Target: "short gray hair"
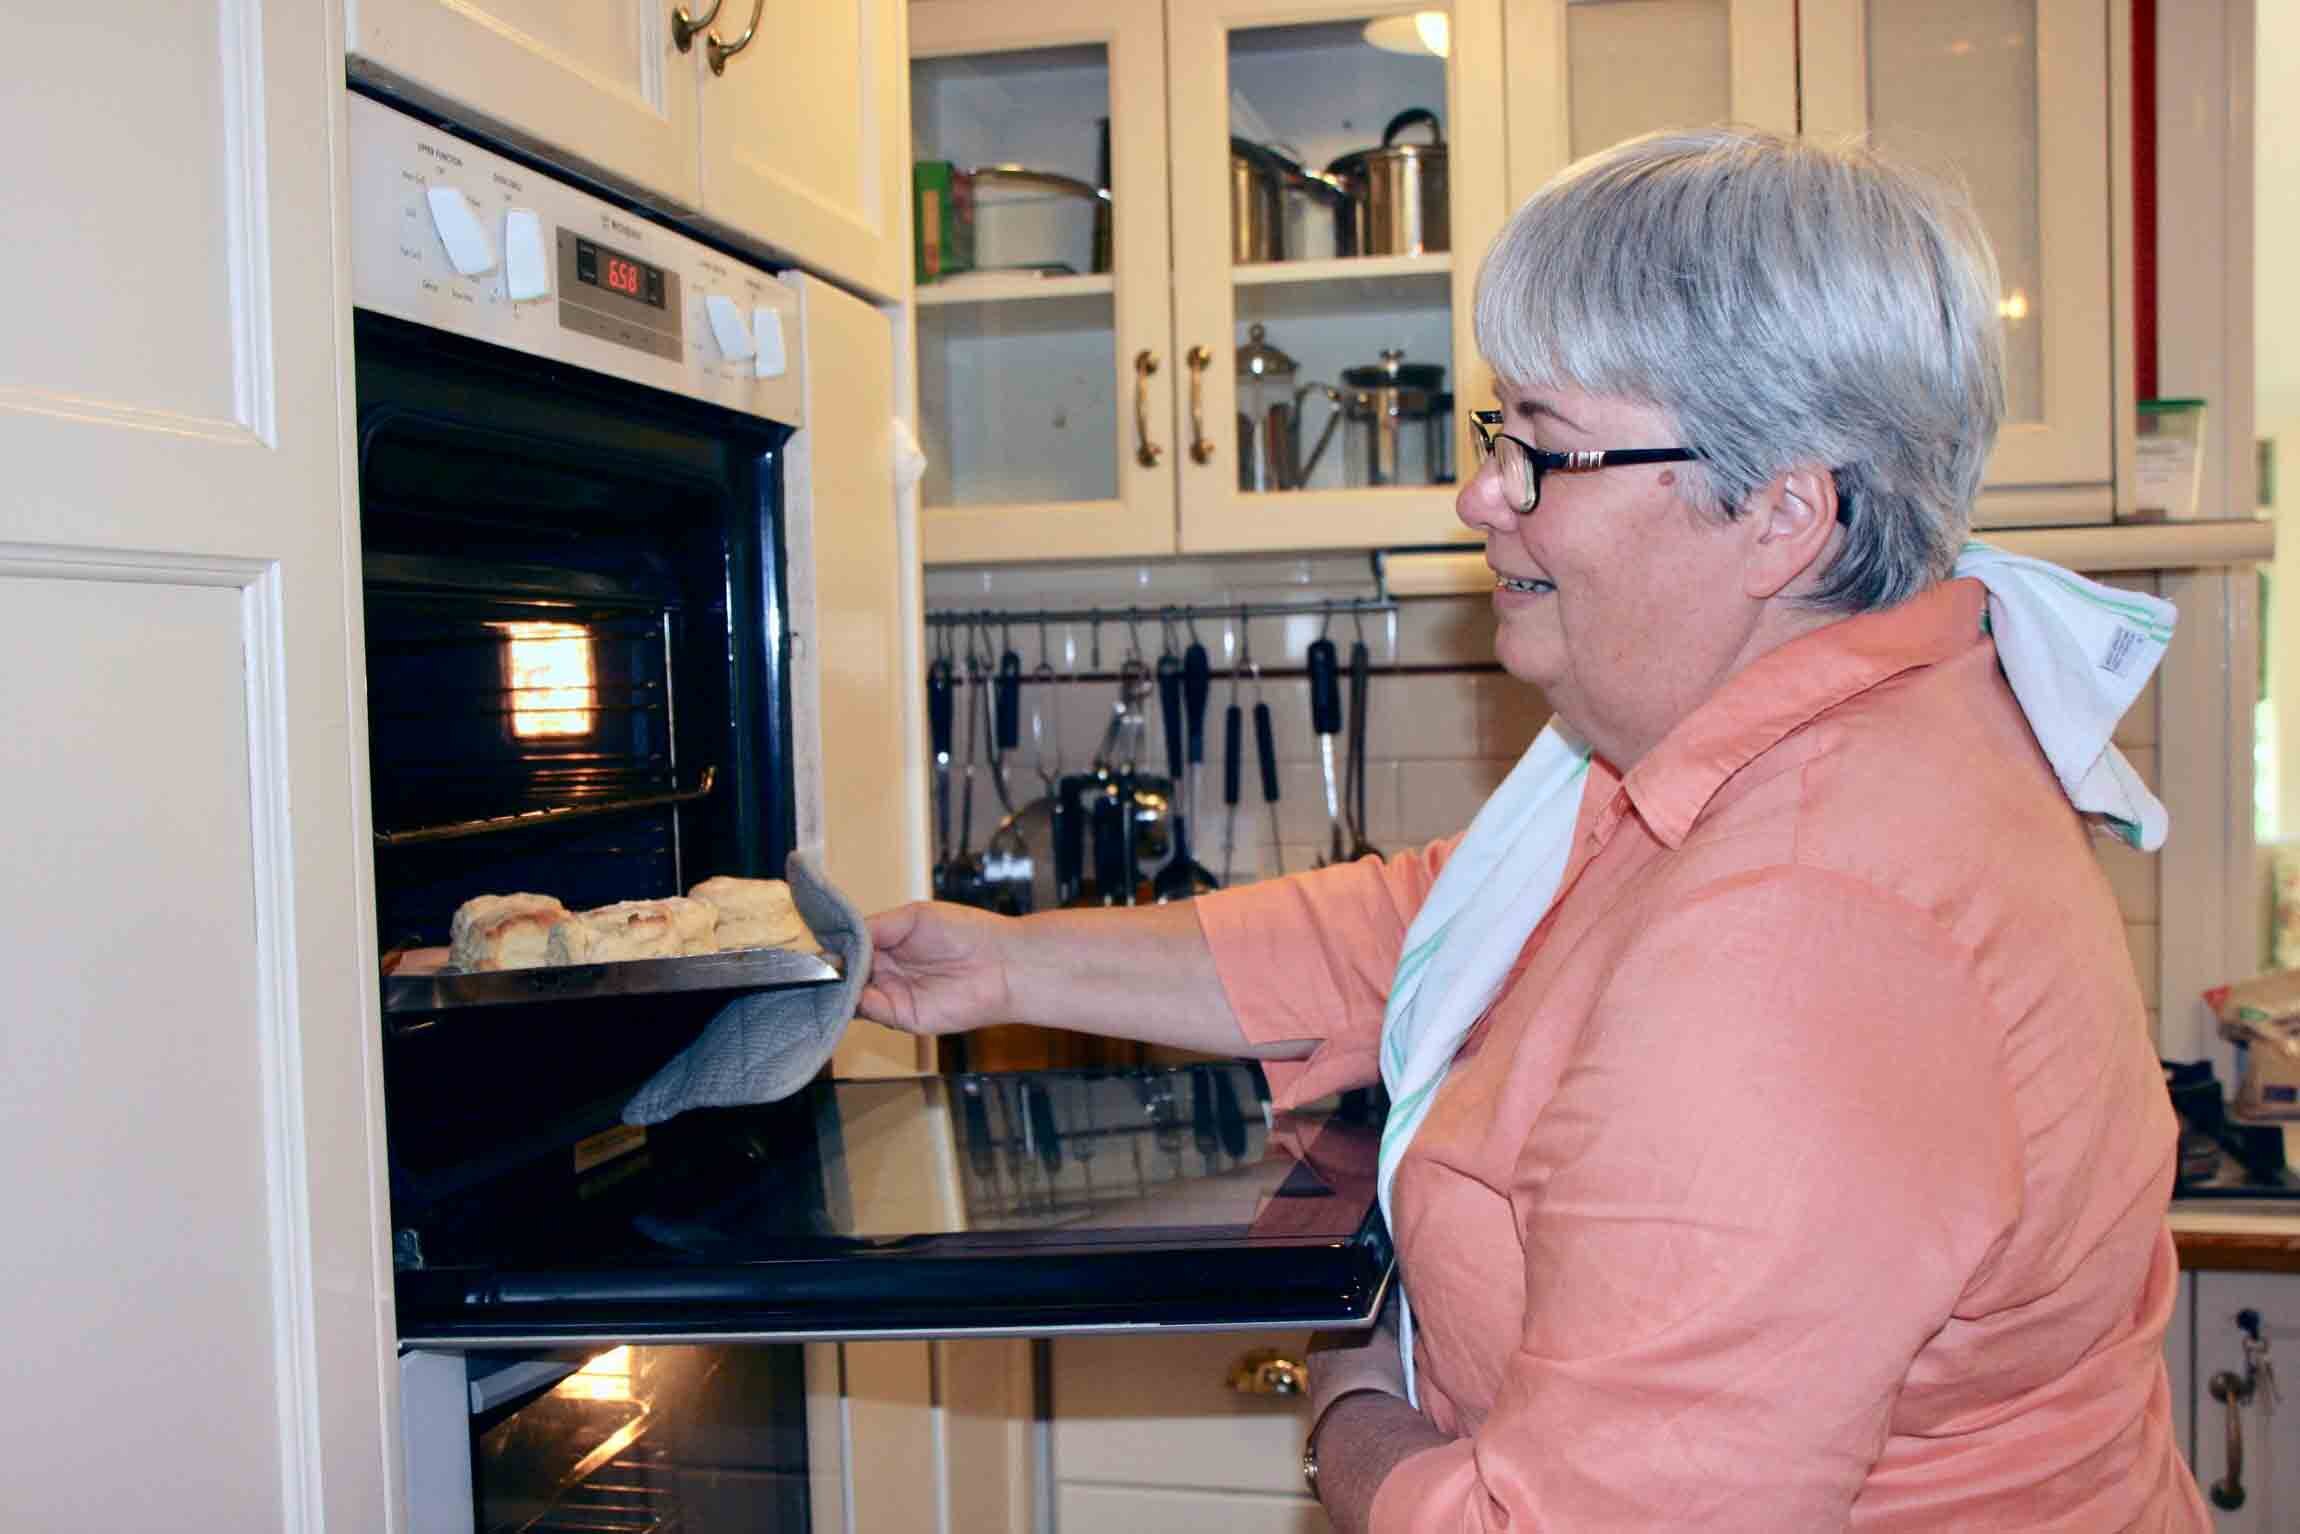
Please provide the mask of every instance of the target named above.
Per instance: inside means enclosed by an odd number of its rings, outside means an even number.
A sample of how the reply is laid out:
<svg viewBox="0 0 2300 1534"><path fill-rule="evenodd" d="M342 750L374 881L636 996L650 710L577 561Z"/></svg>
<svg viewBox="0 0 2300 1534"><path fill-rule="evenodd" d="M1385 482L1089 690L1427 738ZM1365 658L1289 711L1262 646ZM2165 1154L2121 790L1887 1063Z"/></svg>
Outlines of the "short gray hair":
<svg viewBox="0 0 2300 1534"><path fill-rule="evenodd" d="M1565 388L1639 401L1673 415L1682 443L1703 457L1688 490L1734 514L1750 495L1797 462L1828 464L1850 513L1845 542L1809 601L1848 613L1893 605L1950 574L2005 406L1996 260L1966 199L1857 145L1830 146L1735 128L1634 138L1569 166L1519 210L1490 250L1477 285L1476 343L1499 378L1520 389Z"/></svg>

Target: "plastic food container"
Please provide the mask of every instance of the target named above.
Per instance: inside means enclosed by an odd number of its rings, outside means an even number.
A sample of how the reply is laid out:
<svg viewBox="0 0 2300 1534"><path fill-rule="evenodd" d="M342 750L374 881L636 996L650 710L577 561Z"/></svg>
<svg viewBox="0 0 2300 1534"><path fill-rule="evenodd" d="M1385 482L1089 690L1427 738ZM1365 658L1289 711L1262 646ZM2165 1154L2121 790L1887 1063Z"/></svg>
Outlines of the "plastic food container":
<svg viewBox="0 0 2300 1534"><path fill-rule="evenodd" d="M1106 193L1074 178L1012 166L987 166L973 170L974 264L976 270L1031 270L1085 274L1096 269L1098 211L1104 206Z"/></svg>
<svg viewBox="0 0 2300 1534"><path fill-rule="evenodd" d="M2200 398L2167 398L2139 401L2134 510L2140 520L2194 520L2200 515L2199 498L2207 402Z"/></svg>

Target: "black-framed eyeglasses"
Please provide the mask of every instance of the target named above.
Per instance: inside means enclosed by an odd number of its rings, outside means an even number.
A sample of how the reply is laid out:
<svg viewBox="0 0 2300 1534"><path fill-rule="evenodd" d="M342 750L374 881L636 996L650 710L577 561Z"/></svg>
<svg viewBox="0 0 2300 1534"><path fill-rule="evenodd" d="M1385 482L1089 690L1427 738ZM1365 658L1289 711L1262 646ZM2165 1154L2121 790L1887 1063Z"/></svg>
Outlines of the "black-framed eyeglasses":
<svg viewBox="0 0 2300 1534"><path fill-rule="evenodd" d="M1557 452L1540 449L1520 438L1495 430L1506 421L1500 410L1472 411L1470 418L1479 446L1480 462L1496 461L1504 495L1518 515L1530 514L1539 504L1543 475L1556 472L1586 472L1612 467L1698 460L1700 453L1687 448L1650 448Z"/></svg>

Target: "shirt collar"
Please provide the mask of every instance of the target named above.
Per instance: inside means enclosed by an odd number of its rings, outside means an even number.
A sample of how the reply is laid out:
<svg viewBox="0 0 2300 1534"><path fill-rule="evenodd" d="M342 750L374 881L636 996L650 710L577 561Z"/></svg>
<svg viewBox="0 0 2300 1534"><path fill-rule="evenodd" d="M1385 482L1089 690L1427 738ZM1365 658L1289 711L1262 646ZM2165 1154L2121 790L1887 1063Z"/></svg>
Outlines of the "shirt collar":
<svg viewBox="0 0 2300 1534"><path fill-rule="evenodd" d="M1944 581L1894 608L1850 616L1801 636L1749 664L1683 720L1622 779L1622 789L1654 836L1673 849L1680 845L1719 788L1738 771L1795 730L1839 704L1900 673L1944 660L1981 639L1986 592L1977 580Z"/></svg>

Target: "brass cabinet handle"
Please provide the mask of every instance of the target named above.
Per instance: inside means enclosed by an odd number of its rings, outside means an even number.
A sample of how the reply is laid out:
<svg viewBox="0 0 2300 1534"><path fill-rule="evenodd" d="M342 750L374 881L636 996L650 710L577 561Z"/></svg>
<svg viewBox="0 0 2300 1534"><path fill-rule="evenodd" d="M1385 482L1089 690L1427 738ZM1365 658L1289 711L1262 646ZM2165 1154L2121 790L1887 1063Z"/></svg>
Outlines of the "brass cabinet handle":
<svg viewBox="0 0 2300 1534"><path fill-rule="evenodd" d="M730 43L722 43L714 30L706 39L706 50L710 67L715 76L723 74L728 60L748 47L756 37L765 0L754 0L753 10L745 31Z"/></svg>
<svg viewBox="0 0 2300 1534"><path fill-rule="evenodd" d="M1233 1362L1228 1372L1227 1385L1232 1391L1252 1395L1301 1396L1308 1393L1308 1372L1305 1363L1287 1356L1278 1349L1264 1348L1249 1351Z"/></svg>
<svg viewBox="0 0 2300 1534"><path fill-rule="evenodd" d="M2263 1394L2269 1411L2273 1411L2280 1398L2260 1313L2248 1307L2237 1312L2236 1323L2243 1335L2243 1373L2223 1369L2209 1377L2207 1392L2225 1408L2225 1477L2212 1483L2208 1492L2213 1506L2223 1510L2242 1509L2248 1498L2243 1482L2242 1411Z"/></svg>
<svg viewBox="0 0 2300 1534"><path fill-rule="evenodd" d="M1205 372L1214 355L1203 345L1193 345L1186 355L1186 362L1191 372L1190 403L1192 438L1190 453L1193 461L1202 465L1210 462L1215 455L1215 445L1205 432L1203 390Z"/></svg>
<svg viewBox="0 0 2300 1534"><path fill-rule="evenodd" d="M1137 353L1133 363L1136 378L1135 407L1137 434L1136 460L1143 468L1156 467L1162 455L1162 447L1150 440L1148 379L1158 371L1159 363L1156 354L1147 348Z"/></svg>
<svg viewBox="0 0 2300 1534"><path fill-rule="evenodd" d="M2239 1510L2247 1500L2243 1479L2242 1408L2251 1400L2253 1392L2250 1382L2231 1371L2220 1371L2211 1377L2207 1387L2213 1399L2223 1403L2226 1412L2225 1477L2213 1482L2209 1488L2212 1504L2224 1510Z"/></svg>
<svg viewBox="0 0 2300 1534"><path fill-rule="evenodd" d="M690 51L695 36L711 25L723 4L723 0L713 0L708 9L700 16L691 16L683 4L675 8L671 20L672 37L677 48L682 53Z"/></svg>

